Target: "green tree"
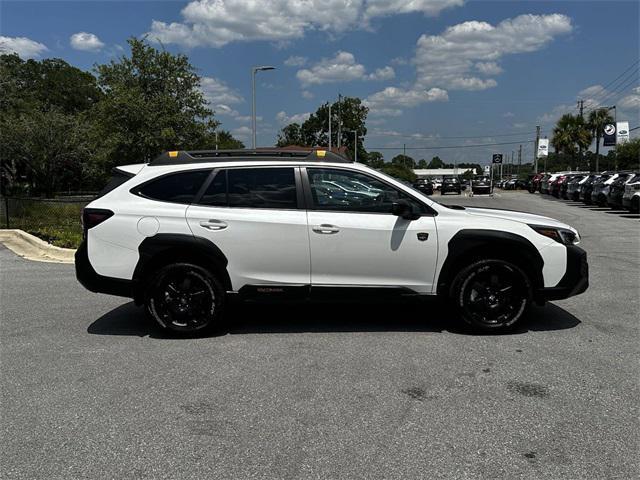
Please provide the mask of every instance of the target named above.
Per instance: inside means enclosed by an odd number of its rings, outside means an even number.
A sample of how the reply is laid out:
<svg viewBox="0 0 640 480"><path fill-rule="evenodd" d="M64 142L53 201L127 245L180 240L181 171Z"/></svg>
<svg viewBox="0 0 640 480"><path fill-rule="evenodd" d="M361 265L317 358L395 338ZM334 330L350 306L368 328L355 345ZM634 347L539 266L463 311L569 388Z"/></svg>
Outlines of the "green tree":
<svg viewBox="0 0 640 480"><path fill-rule="evenodd" d="M72 66L60 59L45 59L41 61L31 60L24 61L15 54L0 55L0 112L7 114L39 110L43 111L54 109L67 114L83 112L95 105L101 99L101 92L98 88L95 77L89 73Z"/></svg>
<svg viewBox="0 0 640 480"><path fill-rule="evenodd" d="M132 38L128 40L132 55L122 57L107 64L95 66L99 85L105 96L96 107L94 114L98 122L96 141L101 143L102 160L108 168L116 163L124 164L149 161L163 151L170 150L189 149L210 140L217 124L200 88L200 78L186 56L181 54L176 55L155 49L142 40Z"/></svg>
<svg viewBox="0 0 640 480"><path fill-rule="evenodd" d="M338 131L340 131L341 145L346 147L349 154L353 159L357 131L358 155L359 159L367 157L363 142L367 132L366 125L366 120L368 112L368 107L364 106L359 98L345 97L339 102L334 102L331 106L332 128L332 145L337 147ZM329 114L329 103L324 103L307 120L300 125L296 124L290 124L282 128L278 135L277 146L297 145L310 147L319 146L328 146L329 142L328 134Z"/></svg>
<svg viewBox="0 0 640 480"><path fill-rule="evenodd" d="M616 146L615 151L615 169L625 169L640 170L640 138L636 138L626 143Z"/></svg>
<svg viewBox="0 0 640 480"><path fill-rule="evenodd" d="M370 152L367 152L364 163L372 168L379 169L384 165L384 158L381 152L374 151Z"/></svg>
<svg viewBox="0 0 640 480"><path fill-rule="evenodd" d="M402 165L404 166L412 169L416 167L416 163L414 159L411 157L403 154L399 154L392 158L391 163L395 165Z"/></svg>
<svg viewBox="0 0 640 480"><path fill-rule="evenodd" d="M434 156L430 162L429 163L427 168L431 169L444 168L445 168L445 164L438 156Z"/></svg>
<svg viewBox="0 0 640 480"><path fill-rule="evenodd" d="M609 113L608 109L604 108L599 108L591 111L588 117L588 127L590 128L592 136L595 137L596 154L595 163L595 167L596 171L599 171L599 156L600 141L605 125L614 122L613 118Z"/></svg>
<svg viewBox="0 0 640 480"><path fill-rule="evenodd" d="M385 163L380 169L381 171L398 179L408 182L413 182L418 178L415 174L412 169L402 164Z"/></svg>
<svg viewBox="0 0 640 480"><path fill-rule="evenodd" d="M291 145L304 146L308 146L302 137L302 132L301 125L297 123L292 123L282 128L278 135L277 142L277 146L282 147Z"/></svg>
<svg viewBox="0 0 640 480"><path fill-rule="evenodd" d="M561 153L570 156L575 162L577 153L587 149L591 143L592 139L591 132L588 127L583 118L577 115L565 114L558 121L553 130L553 135L551 142L557 153Z"/></svg>
<svg viewBox="0 0 640 480"><path fill-rule="evenodd" d="M428 164L426 160L425 159L421 159L418 161L417 168L420 169L426 169L428 168Z"/></svg>
<svg viewBox="0 0 640 480"><path fill-rule="evenodd" d="M30 185L30 193L42 193L51 197L59 188L72 186L79 187L88 185L91 174L91 164L87 161L91 154L91 148L88 132L89 126L80 116L65 114L56 108L45 111L36 110L32 112L19 114L10 118L3 115L0 119L0 142L3 146L1 154L4 165L11 165L14 160L22 164L21 172Z"/></svg>

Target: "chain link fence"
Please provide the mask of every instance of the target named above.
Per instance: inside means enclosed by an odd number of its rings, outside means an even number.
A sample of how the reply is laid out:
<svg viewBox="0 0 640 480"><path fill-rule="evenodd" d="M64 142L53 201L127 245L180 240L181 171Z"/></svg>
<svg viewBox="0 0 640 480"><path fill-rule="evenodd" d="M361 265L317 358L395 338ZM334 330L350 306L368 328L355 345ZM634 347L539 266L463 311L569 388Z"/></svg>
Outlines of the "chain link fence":
<svg viewBox="0 0 640 480"><path fill-rule="evenodd" d="M81 192L76 195L66 195L53 198L15 197L0 197L0 228L21 229L57 246L68 248L78 248L82 238L81 215L82 209L97 195L93 193Z"/></svg>

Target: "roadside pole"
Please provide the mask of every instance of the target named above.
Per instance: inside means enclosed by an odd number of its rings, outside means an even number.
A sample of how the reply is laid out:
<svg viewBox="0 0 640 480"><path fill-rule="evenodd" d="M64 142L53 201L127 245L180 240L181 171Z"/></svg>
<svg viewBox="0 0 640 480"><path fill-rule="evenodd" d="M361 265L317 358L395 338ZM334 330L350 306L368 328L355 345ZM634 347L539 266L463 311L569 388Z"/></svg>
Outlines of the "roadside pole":
<svg viewBox="0 0 640 480"><path fill-rule="evenodd" d="M534 173L538 174L538 147L540 136L540 126L536 126L536 136L534 148Z"/></svg>
<svg viewBox="0 0 640 480"><path fill-rule="evenodd" d="M328 105L328 134L329 138L328 143L329 151L331 151L332 147L332 128L331 107L331 102L329 102Z"/></svg>

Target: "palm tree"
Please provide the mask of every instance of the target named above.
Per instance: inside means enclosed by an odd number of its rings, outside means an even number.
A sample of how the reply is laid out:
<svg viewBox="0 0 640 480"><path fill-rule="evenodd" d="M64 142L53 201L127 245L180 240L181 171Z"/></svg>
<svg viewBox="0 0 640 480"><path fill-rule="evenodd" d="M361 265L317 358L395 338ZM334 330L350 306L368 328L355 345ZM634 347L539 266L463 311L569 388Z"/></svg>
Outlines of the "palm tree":
<svg viewBox="0 0 640 480"><path fill-rule="evenodd" d="M575 157L576 153L587 149L591 143L592 137L589 127L581 116L569 114L564 114L558 121L553 130L553 136L551 142L557 153L563 153Z"/></svg>
<svg viewBox="0 0 640 480"><path fill-rule="evenodd" d="M596 140L596 171L599 171L599 152L600 140L605 125L614 122L613 117L609 113L608 108L598 108L590 112L588 119L588 125L592 133Z"/></svg>

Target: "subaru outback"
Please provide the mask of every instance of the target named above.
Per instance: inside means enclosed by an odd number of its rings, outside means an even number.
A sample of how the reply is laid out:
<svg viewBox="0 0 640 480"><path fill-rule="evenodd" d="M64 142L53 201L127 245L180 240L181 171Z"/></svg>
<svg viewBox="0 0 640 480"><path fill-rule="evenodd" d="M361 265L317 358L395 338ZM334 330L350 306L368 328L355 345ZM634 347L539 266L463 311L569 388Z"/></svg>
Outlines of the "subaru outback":
<svg viewBox="0 0 640 480"><path fill-rule="evenodd" d="M110 185L83 210L83 241L76 254L76 276L88 290L132 298L162 327L170 331L193 334L219 325L230 297L248 298L335 298L340 294L352 299L367 294L394 296L437 296L452 302L461 318L477 329L493 331L510 328L520 320L531 303L560 299L584 292L589 284L586 254L578 245L580 238L577 230L552 218L503 210L444 206L392 177L328 151L242 150L238 151L184 151L164 153L149 163L117 167Z"/></svg>

